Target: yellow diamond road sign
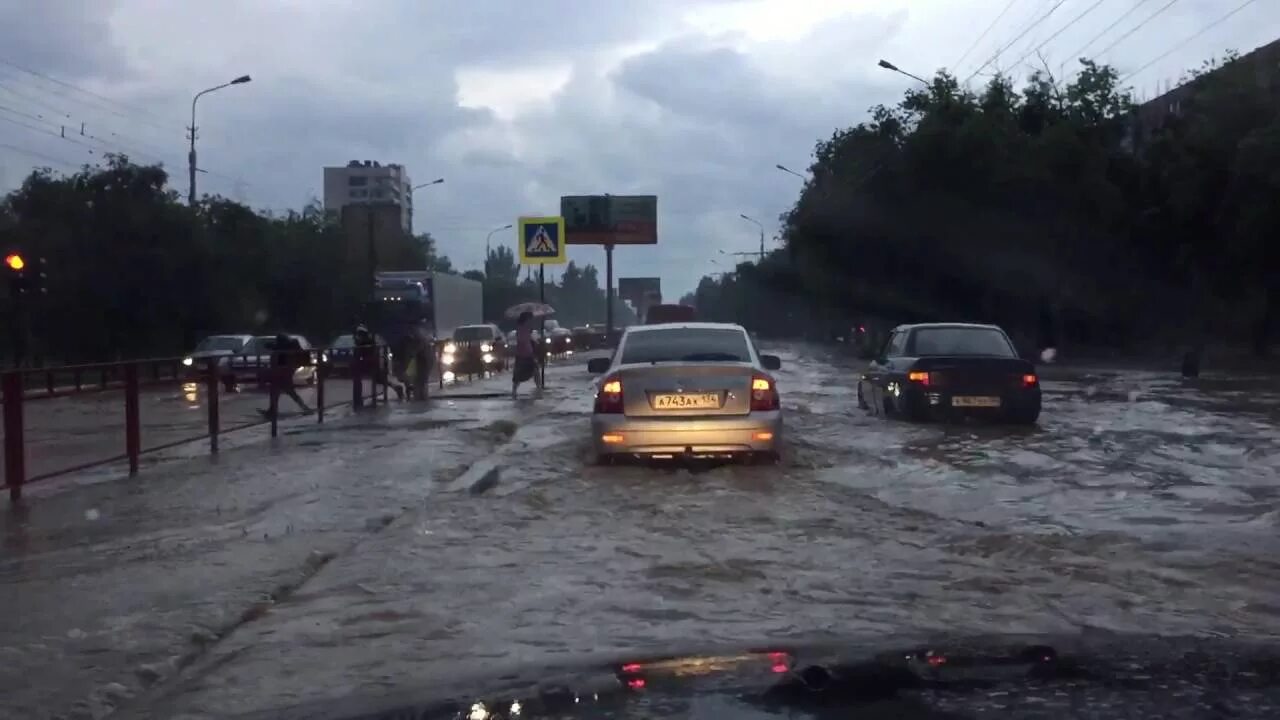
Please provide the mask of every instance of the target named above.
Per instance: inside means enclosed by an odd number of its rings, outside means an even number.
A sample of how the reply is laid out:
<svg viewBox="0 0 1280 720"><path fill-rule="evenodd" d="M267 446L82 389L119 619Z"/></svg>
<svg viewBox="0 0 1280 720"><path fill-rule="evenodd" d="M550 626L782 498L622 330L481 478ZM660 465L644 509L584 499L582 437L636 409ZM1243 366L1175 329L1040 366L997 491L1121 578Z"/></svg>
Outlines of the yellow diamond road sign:
<svg viewBox="0 0 1280 720"><path fill-rule="evenodd" d="M564 219L560 215L546 217L520 217L518 223L518 234L517 241L520 263L529 265L562 264L567 262L564 225Z"/></svg>

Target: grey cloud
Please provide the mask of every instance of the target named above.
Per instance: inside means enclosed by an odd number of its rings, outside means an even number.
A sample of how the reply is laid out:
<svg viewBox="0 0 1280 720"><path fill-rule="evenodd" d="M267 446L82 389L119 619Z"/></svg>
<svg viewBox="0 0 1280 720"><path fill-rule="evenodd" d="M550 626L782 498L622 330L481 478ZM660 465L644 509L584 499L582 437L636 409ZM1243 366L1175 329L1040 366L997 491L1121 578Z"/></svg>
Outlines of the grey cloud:
<svg viewBox="0 0 1280 720"><path fill-rule="evenodd" d="M4 0L0 5L0 56L42 73L73 82L86 79L120 76L127 68L124 54L111 38L109 19L117 3L110 0L58 0L54 2L41 2L37 0Z"/></svg>

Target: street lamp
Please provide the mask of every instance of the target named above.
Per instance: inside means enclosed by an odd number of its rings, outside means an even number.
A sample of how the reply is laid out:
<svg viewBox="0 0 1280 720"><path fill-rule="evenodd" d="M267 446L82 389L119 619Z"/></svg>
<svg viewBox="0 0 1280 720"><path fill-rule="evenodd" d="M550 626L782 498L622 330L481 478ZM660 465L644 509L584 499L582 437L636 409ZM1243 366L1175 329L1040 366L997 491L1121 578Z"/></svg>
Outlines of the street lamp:
<svg viewBox="0 0 1280 720"><path fill-rule="evenodd" d="M490 262L490 241L493 235L499 232L513 228L513 224L509 224L494 229L489 232L486 238L486 244L485 249L486 253L484 262L485 274L486 279L489 279L490 271L489 272Z"/></svg>
<svg viewBox="0 0 1280 720"><path fill-rule="evenodd" d="M882 59L877 62L879 67L898 73L916 80L928 87L930 83L921 77L901 69L886 60Z"/></svg>
<svg viewBox="0 0 1280 720"><path fill-rule="evenodd" d="M444 183L444 178L438 178L432 181L412 186L409 189L409 214L410 212L409 224L410 232L412 232L413 222L413 216L415 209L412 197L413 191L425 187Z"/></svg>
<svg viewBox="0 0 1280 720"><path fill-rule="evenodd" d="M807 179L802 175L780 164L776 164L775 167L777 169L795 176L803 180Z"/></svg>
<svg viewBox="0 0 1280 720"><path fill-rule="evenodd" d="M196 203L196 195L197 191L196 184L197 160L195 145L197 131L196 124L196 105L199 98L204 95L233 85L249 83L252 78L248 75L242 75L229 82L203 90L195 95L192 102L190 133L189 168L189 203L193 208Z"/></svg>
<svg viewBox="0 0 1280 720"><path fill-rule="evenodd" d="M741 218L757 225L760 232L760 249L759 253L761 262L763 261L765 254L764 232L762 224L756 220L744 214L740 214Z"/></svg>

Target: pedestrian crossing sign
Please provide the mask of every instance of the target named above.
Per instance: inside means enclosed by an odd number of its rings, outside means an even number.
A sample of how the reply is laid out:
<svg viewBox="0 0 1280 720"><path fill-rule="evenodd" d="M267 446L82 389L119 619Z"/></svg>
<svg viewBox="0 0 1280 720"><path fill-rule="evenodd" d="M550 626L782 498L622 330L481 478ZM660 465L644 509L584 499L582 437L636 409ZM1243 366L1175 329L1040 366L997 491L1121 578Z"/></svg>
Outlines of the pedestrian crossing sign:
<svg viewBox="0 0 1280 720"><path fill-rule="evenodd" d="M531 265L562 264L567 261L566 253L564 219L559 215L549 217L520 217L518 224L519 231L518 240L520 263Z"/></svg>

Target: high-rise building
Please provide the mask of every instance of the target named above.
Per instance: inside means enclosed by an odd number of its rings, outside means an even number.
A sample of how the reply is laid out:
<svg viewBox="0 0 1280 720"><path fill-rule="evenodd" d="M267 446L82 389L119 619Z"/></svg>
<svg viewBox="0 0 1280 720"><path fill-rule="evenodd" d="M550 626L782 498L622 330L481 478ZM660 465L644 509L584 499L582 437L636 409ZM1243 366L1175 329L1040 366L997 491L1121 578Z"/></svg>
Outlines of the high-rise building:
<svg viewBox="0 0 1280 720"><path fill-rule="evenodd" d="M340 216L343 207L355 204L393 204L400 209L401 228L407 233L412 234L413 204L410 178L402 165L391 163L384 165L375 161L360 161L352 160L344 167L324 167L324 206L327 211Z"/></svg>

